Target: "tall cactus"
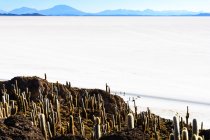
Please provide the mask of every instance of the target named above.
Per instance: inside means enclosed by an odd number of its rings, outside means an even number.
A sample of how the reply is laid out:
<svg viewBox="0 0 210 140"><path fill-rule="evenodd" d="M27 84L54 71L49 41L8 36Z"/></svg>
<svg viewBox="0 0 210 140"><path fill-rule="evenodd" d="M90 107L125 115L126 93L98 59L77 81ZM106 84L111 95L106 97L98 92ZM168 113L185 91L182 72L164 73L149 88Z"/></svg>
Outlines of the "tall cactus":
<svg viewBox="0 0 210 140"><path fill-rule="evenodd" d="M70 134L75 135L74 130L74 120L72 115L70 115L69 128Z"/></svg>
<svg viewBox="0 0 210 140"><path fill-rule="evenodd" d="M128 120L127 125L128 123L128 129L133 129L134 127L134 117L132 113L129 113L128 116Z"/></svg>
<svg viewBox="0 0 210 140"><path fill-rule="evenodd" d="M178 119L175 115L173 118L174 132L174 140L180 140L180 132Z"/></svg>
<svg viewBox="0 0 210 140"><path fill-rule="evenodd" d="M58 114L58 122L60 125L61 121L60 110L60 104L58 99L56 99L56 110Z"/></svg>
<svg viewBox="0 0 210 140"><path fill-rule="evenodd" d="M193 126L192 130L192 134L198 135L197 120L195 119L193 119L193 124L192 128Z"/></svg>
<svg viewBox="0 0 210 140"><path fill-rule="evenodd" d="M186 118L186 123L188 127L188 125L189 114L189 110L187 105L187 109Z"/></svg>
<svg viewBox="0 0 210 140"><path fill-rule="evenodd" d="M101 132L100 119L99 117L96 117L96 121L95 130L95 139L98 140L101 136Z"/></svg>
<svg viewBox="0 0 210 140"><path fill-rule="evenodd" d="M45 115L44 114L40 114L40 119L39 117L40 121L40 127L42 131L43 136L44 134L45 140L47 140L47 133L46 126Z"/></svg>

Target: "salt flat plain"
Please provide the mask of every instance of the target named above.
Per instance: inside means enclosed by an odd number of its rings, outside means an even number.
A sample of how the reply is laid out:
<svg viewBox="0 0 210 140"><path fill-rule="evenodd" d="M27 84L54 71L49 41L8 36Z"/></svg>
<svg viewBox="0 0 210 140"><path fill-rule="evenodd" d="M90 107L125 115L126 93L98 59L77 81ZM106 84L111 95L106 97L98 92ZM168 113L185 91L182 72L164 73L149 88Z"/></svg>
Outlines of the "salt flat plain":
<svg viewBox="0 0 210 140"><path fill-rule="evenodd" d="M0 17L0 79L9 79L15 76L28 75L36 75L42 77L46 72L50 81L59 81L64 83L67 80L71 81L73 86L92 88L100 88L104 89L106 83L108 83L113 91L123 91L140 94L178 99L182 99L206 103L210 103L210 18L208 17ZM210 107L207 105L199 109L204 112ZM186 105L182 108L177 108L177 112L181 109L186 109ZM164 108L164 104L156 107ZM171 108L176 109L176 107Z"/></svg>

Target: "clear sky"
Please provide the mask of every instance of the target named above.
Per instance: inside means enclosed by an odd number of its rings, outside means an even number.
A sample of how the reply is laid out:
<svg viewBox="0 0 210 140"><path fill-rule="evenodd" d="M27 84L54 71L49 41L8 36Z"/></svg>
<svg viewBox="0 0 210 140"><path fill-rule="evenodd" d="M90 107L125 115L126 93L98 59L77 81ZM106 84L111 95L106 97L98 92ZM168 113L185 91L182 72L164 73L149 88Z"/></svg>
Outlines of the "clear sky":
<svg viewBox="0 0 210 140"><path fill-rule="evenodd" d="M83 11L88 12L96 12L109 9L121 9L142 10L146 9L161 10L182 10L199 11L210 12L210 0L0 0L0 9L8 11L16 8L25 7L29 7L39 9L44 9L49 8L56 5L65 4Z"/></svg>

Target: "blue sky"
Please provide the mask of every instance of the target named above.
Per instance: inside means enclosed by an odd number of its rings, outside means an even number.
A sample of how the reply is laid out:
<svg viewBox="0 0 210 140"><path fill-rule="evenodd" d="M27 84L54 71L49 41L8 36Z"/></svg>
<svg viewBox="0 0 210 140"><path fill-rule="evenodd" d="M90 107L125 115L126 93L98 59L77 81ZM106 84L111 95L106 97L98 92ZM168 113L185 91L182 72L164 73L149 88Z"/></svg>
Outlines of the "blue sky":
<svg viewBox="0 0 210 140"><path fill-rule="evenodd" d="M29 7L39 9L44 9L49 8L55 5L65 4L81 10L87 12L96 12L101 11L107 9L121 9L142 10L146 9L161 10L182 10L199 11L210 12L210 0L0 0L0 9L8 11L17 8L24 7Z"/></svg>

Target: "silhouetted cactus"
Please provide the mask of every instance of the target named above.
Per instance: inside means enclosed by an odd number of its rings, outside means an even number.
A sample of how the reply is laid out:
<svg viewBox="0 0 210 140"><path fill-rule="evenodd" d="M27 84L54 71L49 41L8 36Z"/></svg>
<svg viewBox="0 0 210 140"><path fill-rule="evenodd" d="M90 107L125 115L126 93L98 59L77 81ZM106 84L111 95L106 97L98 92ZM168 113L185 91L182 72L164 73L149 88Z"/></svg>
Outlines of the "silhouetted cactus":
<svg viewBox="0 0 210 140"><path fill-rule="evenodd" d="M187 107L186 120L187 127L189 125L189 121L188 123L189 117L189 110L187 105Z"/></svg>
<svg viewBox="0 0 210 140"><path fill-rule="evenodd" d="M47 80L47 74L45 72L44 77L44 79Z"/></svg>
<svg viewBox="0 0 210 140"><path fill-rule="evenodd" d="M201 130L203 130L203 122L201 122Z"/></svg>
<svg viewBox="0 0 210 140"><path fill-rule="evenodd" d="M192 130L192 134L198 135L198 133L197 120L195 119L193 119L193 124L192 128L193 126Z"/></svg>

